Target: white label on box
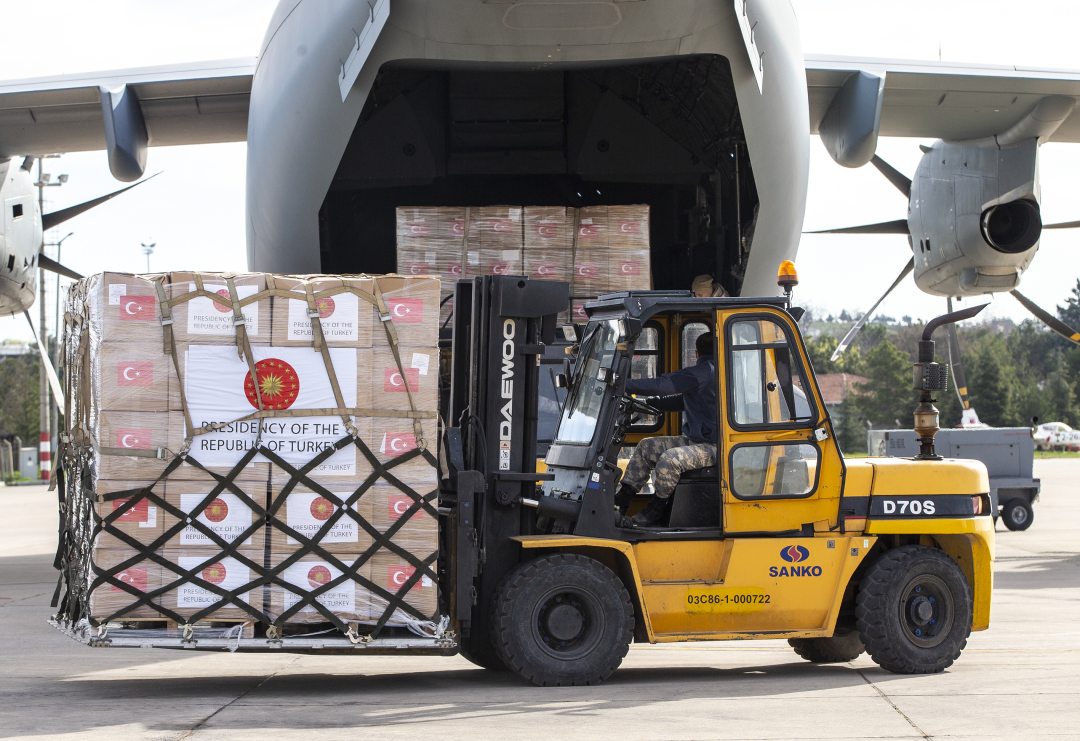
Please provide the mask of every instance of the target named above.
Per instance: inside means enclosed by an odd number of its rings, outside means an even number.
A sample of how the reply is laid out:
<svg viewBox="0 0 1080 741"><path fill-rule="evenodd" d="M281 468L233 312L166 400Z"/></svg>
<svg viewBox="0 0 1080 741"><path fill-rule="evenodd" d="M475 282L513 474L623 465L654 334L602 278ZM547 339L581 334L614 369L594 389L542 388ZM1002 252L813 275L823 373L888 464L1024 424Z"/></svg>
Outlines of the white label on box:
<svg viewBox="0 0 1080 741"><path fill-rule="evenodd" d="M412 353L411 367L419 370L420 375L425 376L429 373L430 356L428 354L416 353Z"/></svg>
<svg viewBox="0 0 1080 741"><path fill-rule="evenodd" d="M356 295L349 293L342 293L334 296L317 297L316 303L323 335L328 342L354 342L359 339L358 310L359 300ZM313 337L312 319L308 315L307 298L299 300L292 299L288 300L288 326L287 339L291 341L311 341Z"/></svg>
<svg viewBox="0 0 1080 741"><path fill-rule="evenodd" d="M421 582L422 588L432 587L434 584L433 580L425 574L421 576Z"/></svg>
<svg viewBox="0 0 1080 741"><path fill-rule="evenodd" d="M510 208L508 211L509 218L512 220L521 220L522 209L518 207L515 208Z"/></svg>
<svg viewBox="0 0 1080 741"><path fill-rule="evenodd" d="M232 468L255 443L260 422L256 420L236 421L256 411L259 397L267 410L295 410L336 408L337 404L320 354L308 348L253 347L259 392L250 376L246 362L238 356L234 346L191 345L185 353L185 389L192 421L200 426L212 423L225 424L220 431L196 436L190 454L204 466ZM346 436L347 432L340 417L269 417L262 420L262 444L298 468ZM356 407L357 350L353 348L330 348L329 354L347 407ZM311 471L316 475L356 476L357 449L347 445ZM255 461L267 460L259 455Z"/></svg>
<svg viewBox="0 0 1080 741"><path fill-rule="evenodd" d="M124 284L108 284L108 305L119 305L123 296L127 295L127 286Z"/></svg>
<svg viewBox="0 0 1080 741"><path fill-rule="evenodd" d="M295 586L296 590L303 593L309 593L336 579L342 575L341 571L323 560L301 560L285 569L282 575L285 582ZM347 579L340 584L324 592L317 597L316 601L331 612L344 612L351 613L356 611L356 583L351 579ZM283 607L286 611L301 601L301 596L291 589L283 588ZM303 613L314 613L318 611L313 606L307 605L299 611Z"/></svg>
<svg viewBox="0 0 1080 741"><path fill-rule="evenodd" d="M479 266L480 262L479 251L467 251L467 264L470 266Z"/></svg>
<svg viewBox="0 0 1080 741"><path fill-rule="evenodd" d="M206 506L196 520L223 540L229 543L236 541L244 531L251 527L253 519L252 509L234 494L222 492ZM216 546L215 542L201 530L190 525L181 530L180 541L181 545L201 545ZM180 494L180 507L184 512L189 513L195 510L208 493ZM252 543L250 536L244 545Z"/></svg>
<svg viewBox="0 0 1080 741"><path fill-rule="evenodd" d="M350 493L332 493L337 499L333 501L319 494L292 491L286 499L286 516L289 527L309 539L324 543L358 543L358 528L357 521L347 514L342 515L329 530L324 530L325 524L342 506L342 502L349 497ZM292 545L300 542L294 538L287 535L287 542Z"/></svg>
<svg viewBox="0 0 1080 741"><path fill-rule="evenodd" d="M198 578L225 591L231 591L241 588L252 581L250 569L239 561L229 556L201 569L197 574ZM177 588L177 608L206 608L221 602L223 598L218 594L192 583L185 583ZM180 568L188 571L196 568L208 559L204 556L182 556L177 559L177 564ZM172 580L176 575L166 569L166 580ZM247 595L242 595L241 600L248 602ZM231 603L226 607L236 607Z"/></svg>
<svg viewBox="0 0 1080 741"><path fill-rule="evenodd" d="M157 515L157 507L152 505L147 507L147 516L146 520L138 522L138 527L143 528L151 528L156 527Z"/></svg>
<svg viewBox="0 0 1080 741"><path fill-rule="evenodd" d="M515 262L519 260L520 254L517 250L502 250L502 260L505 262Z"/></svg>
<svg viewBox="0 0 1080 741"><path fill-rule="evenodd" d="M204 290L221 295L222 301L215 301L203 296L196 297L187 302L187 329L190 334L215 335L235 335L231 295L226 285L219 284L203 283ZM259 334L259 312L258 301L244 306L242 310L247 331L252 334ZM257 291L256 286L236 286L237 295L241 300L254 295ZM195 283L189 283L189 292L197 290Z"/></svg>

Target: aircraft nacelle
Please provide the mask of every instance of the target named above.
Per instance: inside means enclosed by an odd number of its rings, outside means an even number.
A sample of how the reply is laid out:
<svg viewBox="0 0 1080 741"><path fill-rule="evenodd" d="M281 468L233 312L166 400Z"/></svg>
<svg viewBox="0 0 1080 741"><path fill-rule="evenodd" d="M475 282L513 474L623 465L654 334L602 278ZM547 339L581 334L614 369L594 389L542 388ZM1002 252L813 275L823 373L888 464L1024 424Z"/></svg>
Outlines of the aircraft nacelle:
<svg viewBox="0 0 1080 741"><path fill-rule="evenodd" d="M0 201L4 213L0 221L0 316L22 312L33 304L36 292L38 271L37 258L42 239L41 217L31 174L12 160L0 162Z"/></svg>
<svg viewBox="0 0 1080 741"><path fill-rule="evenodd" d="M981 140L957 142L938 141L926 150L911 184L908 218L916 284L926 293L945 296L969 296L1014 289L1037 251L1042 230L1037 175L1038 140L1032 137L1004 147L994 137Z"/></svg>

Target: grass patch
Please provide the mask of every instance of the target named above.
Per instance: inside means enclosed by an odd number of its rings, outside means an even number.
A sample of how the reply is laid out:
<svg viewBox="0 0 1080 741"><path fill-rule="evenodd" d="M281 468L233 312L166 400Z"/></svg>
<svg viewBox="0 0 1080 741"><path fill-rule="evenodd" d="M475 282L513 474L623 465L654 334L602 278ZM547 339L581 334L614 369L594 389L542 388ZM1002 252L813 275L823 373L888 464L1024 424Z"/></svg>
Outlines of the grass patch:
<svg viewBox="0 0 1080 741"><path fill-rule="evenodd" d="M1080 459L1080 452L1076 451L1042 451L1036 450L1034 455L1036 459L1055 459L1059 458L1072 459Z"/></svg>

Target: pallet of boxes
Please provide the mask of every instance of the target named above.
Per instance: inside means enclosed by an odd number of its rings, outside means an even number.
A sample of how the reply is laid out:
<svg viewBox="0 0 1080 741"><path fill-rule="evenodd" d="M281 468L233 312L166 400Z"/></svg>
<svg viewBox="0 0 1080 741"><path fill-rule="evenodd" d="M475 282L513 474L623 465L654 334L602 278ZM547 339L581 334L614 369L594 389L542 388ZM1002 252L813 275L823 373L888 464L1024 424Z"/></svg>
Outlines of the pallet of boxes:
<svg viewBox="0 0 1080 741"><path fill-rule="evenodd" d="M433 274L442 278L441 321L446 325L453 310L453 291L456 280L483 275L524 275L534 279L566 281L571 284L571 304L560 321L586 322L583 305L605 293L651 289L651 275L649 226L650 210L647 205L617 205L575 208L558 206L425 207L398 207L396 223L398 272L405 275Z"/></svg>
<svg viewBox="0 0 1080 741"><path fill-rule="evenodd" d="M65 349L68 407L63 453L61 566L64 586L55 623L80 640L112 641L130 630L171 640L269 640L289 644L290 637L325 631L357 646L395 635L437 638L441 628L437 600L437 420L439 279L421 276L295 276L180 273L140 276L105 273L74 285L67 300Z"/></svg>

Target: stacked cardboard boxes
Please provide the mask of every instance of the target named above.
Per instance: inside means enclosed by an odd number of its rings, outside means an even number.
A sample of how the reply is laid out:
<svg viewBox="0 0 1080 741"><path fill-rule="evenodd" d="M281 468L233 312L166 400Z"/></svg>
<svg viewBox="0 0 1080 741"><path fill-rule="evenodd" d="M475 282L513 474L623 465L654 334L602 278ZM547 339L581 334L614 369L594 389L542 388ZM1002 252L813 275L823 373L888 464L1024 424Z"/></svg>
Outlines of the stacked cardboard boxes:
<svg viewBox="0 0 1080 741"><path fill-rule="evenodd" d="M454 284L459 278L495 274L523 274L536 279L569 281L573 302L566 315L582 322L584 302L606 292L651 289L649 226L649 206L643 205L571 208L546 206L458 208L448 207L413 207L397 209L397 249L398 271L403 274L437 273L443 278L441 318L444 322L452 310Z"/></svg>
<svg viewBox="0 0 1080 741"><path fill-rule="evenodd" d="M433 618L437 610L433 560L437 537L435 506L437 470L419 448L437 448L439 279L425 276L293 276L174 273L160 276L97 275L75 286L67 304L74 329L68 339L72 394L76 420L86 420L92 470L69 481L90 481L94 523L86 610L94 620L160 618L307 622L377 622L388 612L388 625ZM400 573L422 571L412 590ZM393 528L392 510L408 520ZM414 609L394 610L399 599ZM304 609L285 612L299 602Z"/></svg>

